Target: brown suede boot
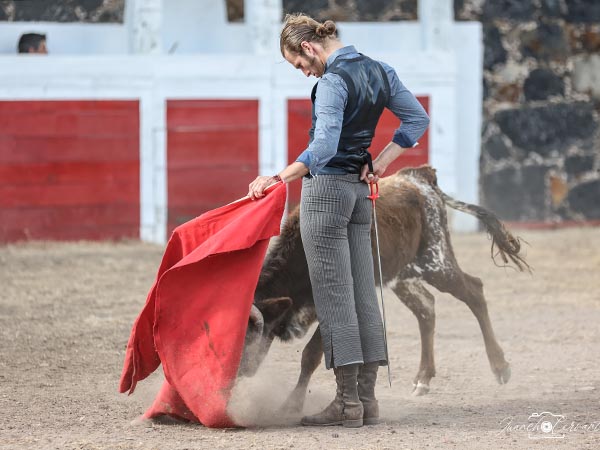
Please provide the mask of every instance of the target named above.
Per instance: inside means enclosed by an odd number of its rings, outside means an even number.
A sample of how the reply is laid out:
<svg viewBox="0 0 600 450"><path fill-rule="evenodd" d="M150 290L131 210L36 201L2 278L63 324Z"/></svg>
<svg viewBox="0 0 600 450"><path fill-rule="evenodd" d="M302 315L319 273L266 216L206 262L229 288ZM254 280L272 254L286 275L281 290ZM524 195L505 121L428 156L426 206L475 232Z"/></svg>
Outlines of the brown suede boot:
<svg viewBox="0 0 600 450"><path fill-rule="evenodd" d="M379 366L379 362L373 362L362 365L360 368L358 378L358 393L364 409L363 416L363 421L364 425L373 425L379 423L379 413L378 402L375 397L375 387L377 378L377 374Z"/></svg>
<svg viewBox="0 0 600 450"><path fill-rule="evenodd" d="M333 369L336 377L337 389L335 399L320 413L302 418L301 423L306 426L323 426L342 425L345 427L361 427L363 424L363 407L359 399L357 387L357 380L359 368L359 364L352 364Z"/></svg>

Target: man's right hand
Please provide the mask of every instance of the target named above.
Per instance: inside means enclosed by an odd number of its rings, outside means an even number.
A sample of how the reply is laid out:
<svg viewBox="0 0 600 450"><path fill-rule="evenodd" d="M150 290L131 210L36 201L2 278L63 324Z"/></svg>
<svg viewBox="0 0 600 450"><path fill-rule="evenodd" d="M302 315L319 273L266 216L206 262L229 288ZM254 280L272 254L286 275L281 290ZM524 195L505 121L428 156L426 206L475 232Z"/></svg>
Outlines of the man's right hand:
<svg viewBox="0 0 600 450"><path fill-rule="evenodd" d="M258 176L249 186L249 191L247 195L250 199L255 200L264 197L264 190L270 185L275 183L275 179L271 176Z"/></svg>

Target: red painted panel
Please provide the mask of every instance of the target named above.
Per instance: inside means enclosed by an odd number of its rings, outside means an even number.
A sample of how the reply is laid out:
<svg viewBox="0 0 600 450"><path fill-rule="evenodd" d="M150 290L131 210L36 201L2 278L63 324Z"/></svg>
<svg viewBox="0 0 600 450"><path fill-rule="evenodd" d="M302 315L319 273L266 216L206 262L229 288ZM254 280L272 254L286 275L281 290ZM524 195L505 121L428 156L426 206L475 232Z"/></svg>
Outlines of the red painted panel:
<svg viewBox="0 0 600 450"><path fill-rule="evenodd" d="M245 195L249 183L258 173L258 100L167 100L167 150L168 208L168 234L178 225L206 211L223 205Z"/></svg>
<svg viewBox="0 0 600 450"><path fill-rule="evenodd" d="M26 163L62 161L139 161L139 136L131 134L123 137L87 136L74 135L70 136L21 136L3 135L0 130L0 164L7 163ZM136 130L140 127L136 125Z"/></svg>
<svg viewBox="0 0 600 450"><path fill-rule="evenodd" d="M177 148L177 159L174 163L185 165L190 164L208 167L221 163L231 166L231 160L235 160L239 164L246 164L257 165L256 154L248 150L247 142L258 142L258 127L253 130L241 130L237 132L216 129L208 130L204 133L193 131L169 131L169 144ZM215 151L226 151L227 159L213 157Z"/></svg>
<svg viewBox="0 0 600 450"><path fill-rule="evenodd" d="M30 108L25 107L21 101L0 102L0 127L5 135L19 136L129 136L132 128L139 124L138 119L138 101L108 101L114 105L110 107L103 101L28 102L32 103L38 103Z"/></svg>
<svg viewBox="0 0 600 450"><path fill-rule="evenodd" d="M102 183L54 184L45 184L0 186L0 208L9 207L29 207L36 206L47 207L69 205L73 206L86 205L129 203L136 202L139 194L139 186L132 184L128 179L120 182Z"/></svg>
<svg viewBox="0 0 600 450"><path fill-rule="evenodd" d="M139 170L139 161L94 162L82 161L73 163L55 162L47 162L27 164L6 164L0 165L0 189L6 185L11 186L40 184L59 185L87 184L110 185L116 183L128 183L131 176Z"/></svg>
<svg viewBox="0 0 600 450"><path fill-rule="evenodd" d="M309 99L288 99L288 161L293 162L302 151L306 149L309 139L308 132L311 126L311 103ZM389 167L387 173L391 174L403 167L416 166L427 163L429 159L429 133L428 129L420 140L417 147L408 150ZM389 143L400 122L387 108L382 115L376 129L371 148L374 158ZM301 183L291 183L288 198L291 205L297 204L300 199ZM416 97L428 112L429 110L429 96L420 96Z"/></svg>
<svg viewBox="0 0 600 450"><path fill-rule="evenodd" d="M6 242L23 239L107 239L139 236L139 101L99 101L0 101L0 241Z"/></svg>

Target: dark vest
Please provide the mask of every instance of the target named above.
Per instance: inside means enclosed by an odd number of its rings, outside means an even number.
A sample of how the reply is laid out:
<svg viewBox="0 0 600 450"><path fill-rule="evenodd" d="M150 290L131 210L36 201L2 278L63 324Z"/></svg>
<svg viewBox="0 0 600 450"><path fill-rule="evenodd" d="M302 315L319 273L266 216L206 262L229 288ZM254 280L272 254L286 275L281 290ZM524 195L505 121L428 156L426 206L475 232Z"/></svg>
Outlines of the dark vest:
<svg viewBox="0 0 600 450"><path fill-rule="evenodd" d="M355 58L345 59L339 57L326 69L325 73L334 73L338 75L345 81L348 91L348 98L344 114L341 133L336 155L327 163L326 167L333 168L336 172L353 173L360 173L362 166L370 161L371 156L368 150L371 144L378 121L390 97L390 88L387 76L382 66L377 62L361 54ZM311 96L312 104L312 126L309 132L311 143L314 138L314 132L316 120L315 107L315 100L318 86L318 82L313 88Z"/></svg>

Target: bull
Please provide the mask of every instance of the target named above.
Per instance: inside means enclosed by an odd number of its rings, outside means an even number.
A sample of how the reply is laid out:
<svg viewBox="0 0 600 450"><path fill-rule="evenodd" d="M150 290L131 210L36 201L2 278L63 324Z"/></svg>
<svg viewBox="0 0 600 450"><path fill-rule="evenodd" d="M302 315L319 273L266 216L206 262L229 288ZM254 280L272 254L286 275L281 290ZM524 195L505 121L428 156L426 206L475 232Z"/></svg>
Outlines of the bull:
<svg viewBox="0 0 600 450"><path fill-rule="evenodd" d="M428 394L430 381L435 375L434 351L435 301L425 284L450 294L467 305L479 323L492 372L500 384L508 383L511 375L510 365L505 359L503 350L495 337L480 279L463 272L457 263L451 243L445 206L473 215L483 223L492 239L492 259L501 258L504 265L512 263L520 270L530 270L520 253L521 242L510 233L494 214L481 207L457 201L438 188L435 170L427 165L416 168L407 168L380 180L380 197L377 203L383 281L412 312L417 319L421 338L421 355L419 368L413 382L413 395ZM298 207L288 218L277 241L268 253L261 271L249 320L244 351L239 371L240 376L253 376L268 352L274 339L289 341L305 336L312 324L317 320L307 265L300 234ZM309 381L322 359L321 337L318 326L302 353L300 374L296 386L284 404L287 411L298 411L302 409Z"/></svg>

